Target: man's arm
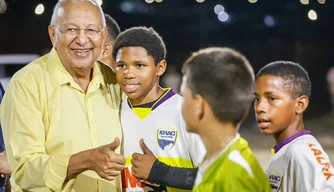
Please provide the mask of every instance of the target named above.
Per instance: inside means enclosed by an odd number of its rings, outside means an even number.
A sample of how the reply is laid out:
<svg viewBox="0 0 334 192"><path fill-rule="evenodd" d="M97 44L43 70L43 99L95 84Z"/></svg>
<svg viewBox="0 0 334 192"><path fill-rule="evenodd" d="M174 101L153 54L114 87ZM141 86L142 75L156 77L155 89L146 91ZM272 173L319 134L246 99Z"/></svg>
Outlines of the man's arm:
<svg viewBox="0 0 334 192"><path fill-rule="evenodd" d="M140 141L140 146L144 154L134 153L132 157L132 161L131 162L133 166L132 168L135 177L142 180L146 180L158 184L170 187L184 189L192 189L195 181L198 168L181 168L177 167L169 166L163 163L156 159L154 155L148 148L144 142L142 138Z"/></svg>
<svg viewBox="0 0 334 192"><path fill-rule="evenodd" d="M86 170L94 170L102 177L111 180L124 168L125 158L121 155L114 153L113 149L115 145L114 143L97 148L85 151L72 155L49 155L45 147L46 133L46 128L43 121L45 117L41 96L36 85L33 84L34 80L30 78L30 84L13 79L9 86L5 97L1 105L1 122L4 134L5 143L7 147L7 153L11 166L15 183L25 190L31 191L37 188L47 187L53 191L67 190L71 189L74 182L74 178L80 173ZM118 148L119 142L119 138L116 142Z"/></svg>
<svg viewBox="0 0 334 192"><path fill-rule="evenodd" d="M25 190L32 190L33 188L48 187L55 191L61 190L67 173L67 168L70 155L56 156L48 156L45 147L46 134L43 119L44 118L43 109L40 93L36 84L34 84L35 81L32 76L28 83L14 79L13 78L7 89L6 94L1 104L1 123L3 131L6 148L7 156L14 174L11 176L14 177L15 183Z"/></svg>
<svg viewBox="0 0 334 192"><path fill-rule="evenodd" d="M120 139L116 137L113 143L102 146L98 148L93 149L80 152L71 156L69 162L68 168L67 175L65 180L67 181L72 179L82 172L88 170L93 170L101 177L107 180L114 180L116 176L120 175L122 170L124 169L124 165L126 161L124 156L117 154L114 152L120 145Z"/></svg>

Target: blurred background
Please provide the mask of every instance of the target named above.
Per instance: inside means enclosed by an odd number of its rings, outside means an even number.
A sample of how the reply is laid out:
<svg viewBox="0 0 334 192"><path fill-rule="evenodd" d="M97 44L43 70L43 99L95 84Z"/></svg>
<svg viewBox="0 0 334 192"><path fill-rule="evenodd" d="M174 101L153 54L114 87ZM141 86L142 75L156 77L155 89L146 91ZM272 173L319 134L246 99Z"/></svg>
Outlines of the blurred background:
<svg viewBox="0 0 334 192"><path fill-rule="evenodd" d="M122 30L138 25L151 26L160 33L166 43L167 49L167 60L169 69L162 79L162 85L171 86L177 90L180 82L180 70L183 62L193 51L210 46L226 46L234 48L246 55L256 72L267 63L277 60L289 60L300 63L309 73L313 86L310 106L305 115L306 123L306 129L311 129L327 149L334 149L334 70L329 72L330 67L334 67L334 0L102 0L98 0L104 11L112 16L118 23ZM4 14L0 15L0 55L28 53L42 55L48 52L52 47L48 36L47 29L56 0L6 0L9 10ZM274 139L262 136L257 129L252 109L241 130L247 139L252 139L251 146L271 148ZM12 75L21 65L2 68L3 75ZM4 64L0 56L0 63ZM334 152L331 157L333 162Z"/></svg>

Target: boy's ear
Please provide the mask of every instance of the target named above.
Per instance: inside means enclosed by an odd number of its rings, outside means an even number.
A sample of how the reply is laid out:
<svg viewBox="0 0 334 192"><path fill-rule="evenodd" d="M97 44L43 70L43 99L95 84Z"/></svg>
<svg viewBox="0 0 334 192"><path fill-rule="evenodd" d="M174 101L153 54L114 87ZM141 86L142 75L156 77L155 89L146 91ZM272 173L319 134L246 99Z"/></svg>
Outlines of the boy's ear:
<svg viewBox="0 0 334 192"><path fill-rule="evenodd" d="M164 60L160 61L157 65L157 76L159 76L159 77L163 75L166 70L167 64L166 60Z"/></svg>
<svg viewBox="0 0 334 192"><path fill-rule="evenodd" d="M305 95L298 97L296 100L296 110L295 108L296 114L301 114L307 109L309 102L309 98L306 96Z"/></svg>
<svg viewBox="0 0 334 192"><path fill-rule="evenodd" d="M195 95L195 113L196 117L199 121L203 119L204 113L204 106L205 102L204 98L200 95L196 94L198 95Z"/></svg>
<svg viewBox="0 0 334 192"><path fill-rule="evenodd" d="M113 48L111 44L109 43L105 43L102 50L102 55L101 53L102 57L103 58L109 57L112 53L112 48Z"/></svg>

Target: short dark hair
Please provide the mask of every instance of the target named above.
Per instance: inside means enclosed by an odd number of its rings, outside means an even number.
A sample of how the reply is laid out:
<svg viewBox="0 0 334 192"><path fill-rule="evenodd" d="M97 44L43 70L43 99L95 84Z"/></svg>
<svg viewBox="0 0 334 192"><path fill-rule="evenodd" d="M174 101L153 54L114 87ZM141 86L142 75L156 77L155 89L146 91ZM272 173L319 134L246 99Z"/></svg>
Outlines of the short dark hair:
<svg viewBox="0 0 334 192"><path fill-rule="evenodd" d="M145 48L148 54L149 55L153 57L156 66L159 62L160 62L165 59L166 55L166 48L161 36L151 27L149 28L142 26L138 27L133 27L124 31L119 35L114 44L113 54L113 58L116 59L116 57L118 50L124 47L141 47Z"/></svg>
<svg viewBox="0 0 334 192"><path fill-rule="evenodd" d="M120 28L116 21L109 15L108 14L104 14L106 23L106 26L108 30L108 35L106 41L107 42L114 42L120 33Z"/></svg>
<svg viewBox="0 0 334 192"><path fill-rule="evenodd" d="M249 110L252 102L254 86L254 73L253 69L246 58L238 52L229 48L213 47L200 50L196 52L184 63L182 71L187 77L187 87L192 91L193 95L199 94L208 102L215 116L223 123L232 123L236 126L243 121Z"/></svg>
<svg viewBox="0 0 334 192"><path fill-rule="evenodd" d="M303 95L305 95L308 97L312 96L311 95L311 82L307 72L302 66L297 63L296 63L289 61L276 61L268 64L261 68L259 72L257 73L256 78L258 78L262 76L270 75L283 78L285 82L285 89L291 91L294 99Z"/></svg>

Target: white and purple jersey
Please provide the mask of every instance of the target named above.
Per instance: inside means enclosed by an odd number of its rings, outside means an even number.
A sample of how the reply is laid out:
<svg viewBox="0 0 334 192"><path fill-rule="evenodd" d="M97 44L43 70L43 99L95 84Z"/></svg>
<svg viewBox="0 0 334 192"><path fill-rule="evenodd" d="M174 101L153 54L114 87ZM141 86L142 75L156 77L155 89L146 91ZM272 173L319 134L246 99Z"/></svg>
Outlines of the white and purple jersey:
<svg viewBox="0 0 334 192"><path fill-rule="evenodd" d="M274 154L266 171L268 177L272 187L273 191L288 192L334 192L334 169L331 164L328 156L319 143L316 138L312 136L310 131L305 130L283 141L272 149Z"/></svg>
<svg viewBox="0 0 334 192"><path fill-rule="evenodd" d="M170 89L165 89L165 93L150 107L133 107L127 99L122 102L121 121L123 131L124 145L124 155L126 158L125 168L122 175L123 181L123 191L128 192L143 192L152 191L152 189L136 179L132 172L131 158L133 153L143 153L138 143L142 137L147 146L161 162L175 167L190 168L195 168L202 160L205 154L205 149L203 144L199 135L187 132L183 118L181 113L181 109L183 98ZM169 192L180 192L186 191L173 188L167 188ZM154 185L156 184L148 183Z"/></svg>

